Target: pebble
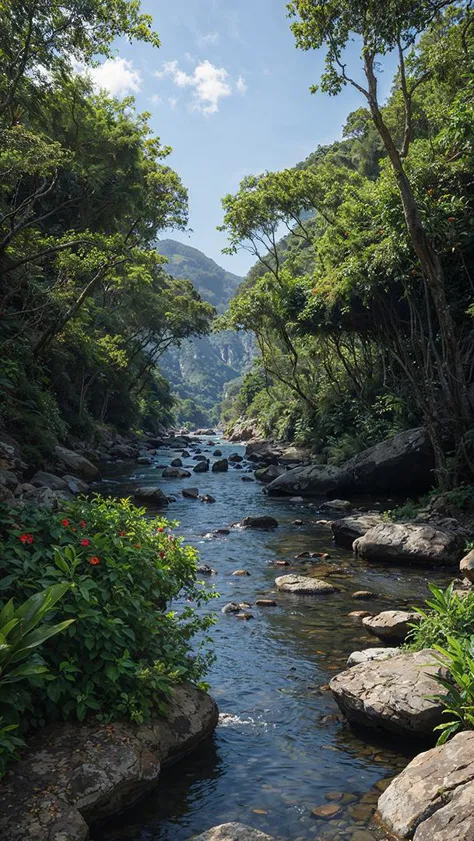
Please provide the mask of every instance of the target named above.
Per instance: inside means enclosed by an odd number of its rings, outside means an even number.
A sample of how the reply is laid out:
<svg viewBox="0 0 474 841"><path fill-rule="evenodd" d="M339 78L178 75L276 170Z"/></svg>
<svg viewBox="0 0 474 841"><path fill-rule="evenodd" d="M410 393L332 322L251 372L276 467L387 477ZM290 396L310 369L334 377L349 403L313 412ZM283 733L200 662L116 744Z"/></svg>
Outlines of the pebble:
<svg viewBox="0 0 474 841"><path fill-rule="evenodd" d="M236 613L236 618L239 619L247 621L255 617L252 614L248 612L238 612L240 613Z"/></svg>
<svg viewBox="0 0 474 841"><path fill-rule="evenodd" d="M379 595L371 591L364 590L360 590L353 593L352 594L352 598L361 600L377 598L378 596Z"/></svg>
<svg viewBox="0 0 474 841"><path fill-rule="evenodd" d="M331 791L326 793L326 799L330 801L340 801L343 797L344 792L335 791Z"/></svg>
<svg viewBox="0 0 474 841"><path fill-rule="evenodd" d="M244 570L240 569L235 571L231 574L234 576L248 576L251 574L246 570Z"/></svg>
<svg viewBox="0 0 474 841"><path fill-rule="evenodd" d="M256 600L256 604L257 606L270 607L276 607L278 603L274 600L270 599L258 599Z"/></svg>
<svg viewBox="0 0 474 841"><path fill-rule="evenodd" d="M222 613L237 613L241 610L240 605L241 604L231 602L231 603L226 604L221 610Z"/></svg>
<svg viewBox="0 0 474 841"><path fill-rule="evenodd" d="M350 807L348 811L350 815L353 820L358 821L368 822L374 814L375 810L374 806L359 803L359 804Z"/></svg>
<svg viewBox="0 0 474 841"><path fill-rule="evenodd" d="M199 565L196 570L198 574L209 575L217 575L217 571L206 564L202 564L204 565Z"/></svg>
<svg viewBox="0 0 474 841"><path fill-rule="evenodd" d="M324 819L328 819L332 818L336 815L341 811L341 807L334 803L327 803L320 806L314 807L311 812L314 817Z"/></svg>
<svg viewBox="0 0 474 841"><path fill-rule="evenodd" d="M273 563L275 563L275 566L290 566L289 562L285 560L277 560Z"/></svg>
<svg viewBox="0 0 474 841"><path fill-rule="evenodd" d="M365 611L363 610L361 611L353 611L348 614L349 617L362 620L363 618L374 615L369 611Z"/></svg>

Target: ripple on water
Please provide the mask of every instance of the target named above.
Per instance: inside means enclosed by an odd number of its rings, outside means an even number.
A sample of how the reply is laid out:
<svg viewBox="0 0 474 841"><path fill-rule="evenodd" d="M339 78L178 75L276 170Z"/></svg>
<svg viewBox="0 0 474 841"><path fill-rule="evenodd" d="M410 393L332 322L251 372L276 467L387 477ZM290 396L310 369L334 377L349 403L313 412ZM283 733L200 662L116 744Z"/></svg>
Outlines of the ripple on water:
<svg viewBox="0 0 474 841"><path fill-rule="evenodd" d="M223 714L215 734L184 761L164 772L156 791L123 816L92 832L92 841L186 841L192 835L223 822L241 821L287 841L350 841L356 830L363 841L377 840L377 832L368 824L382 781L396 774L408 761L412 747L368 733L355 732L341 718L329 692L323 688L353 650L377 644L348 613L367 606L351 597L356 590L370 590L378 595L367 604L370 611L421 602L427 593L427 577L422 571L365 565L346 551L333 546L329 526L314 524L316 507L267 497L259 484L241 481L242 471L198 474L191 483L217 499L212 506L181 497L182 480L162 480L154 467L121 466L112 468L101 489L120 496L129 495L135 486L159 484L178 501L170 505L166 515L180 521L179 532L200 551L202 563L218 571L211 581L221 595L211 606L219 618L213 632L217 657L207 680ZM339 590L332 596L300 598L276 591L274 579L288 571L327 577ZM237 529L212 538L204 537L249 515L274 515L281 525L273 532ZM253 621L241 622L219 611L227 602L252 603L261 596L275 598L277 608L252 607ZM334 801L341 808L331 817L318 819L311 810ZM160 448L154 464L168 464L177 454ZM304 551L329 553L330 559L295 559ZM219 444L224 456L245 450L238 445ZM438 572L429 577L443 584L450 578ZM231 576L237 567L249 570L250 576ZM290 562L286 568L275 565L277 560ZM292 526L295 518L311 524Z"/></svg>

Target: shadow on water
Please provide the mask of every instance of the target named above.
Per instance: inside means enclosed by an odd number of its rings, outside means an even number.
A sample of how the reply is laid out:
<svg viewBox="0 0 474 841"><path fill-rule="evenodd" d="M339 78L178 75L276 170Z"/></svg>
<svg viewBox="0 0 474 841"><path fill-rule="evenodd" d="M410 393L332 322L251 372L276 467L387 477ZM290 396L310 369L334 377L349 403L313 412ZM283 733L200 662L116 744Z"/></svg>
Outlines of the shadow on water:
<svg viewBox="0 0 474 841"><path fill-rule="evenodd" d="M219 617L213 633L217 658L208 679L222 715L217 732L187 759L163 772L157 788L149 797L105 826L92 829L92 841L186 841L194 834L221 823L237 820L289 841L351 841L355 831L365 832L364 841L381 837L370 822L384 780L399 772L417 750L417 746L348 727L325 686L335 672L342 670L351 651L378 644L348 613L359 609L380 610L420 603L426 596L428 579L446 585L450 574L438 571L432 574L413 569L367 565L353 557L352 553L333 546L329 526L318 521L317 506L266 497L257 483L242 482L242 470L231 468L227 474L200 473L183 480L161 480L161 472L153 467L113 466L100 491L119 496L129 495L137 485L159 485L176 498L167 511L168 518L180 521L179 533L199 549L201 560L219 572L212 581L221 595L212 605ZM299 598L276 591L274 577L295 571L326 576L338 589L333 596ZM255 514L271 514L280 522L275 532L231 529L229 536L207 537L214 530ZM253 620L241 623L232 615L223 615L220 610L228 601L253 602L260 596L272 596L279 605L275 608L252 607ZM201 493L214 495L217 503L208 505L181 497L181 488L196 485ZM331 820L316 820L311 809L332 802L339 807ZM309 562L294 556L305 551L329 553L328 560ZM168 464L178 453L160 449L155 464ZM368 602L354 601L352 593L364 589L377 595ZM218 444L224 455L243 451L242 446ZM248 570L250 576L231 576L236 568ZM275 561L288 560L289 567L277 567ZM291 525L294 520L304 520L304 526ZM207 456L215 448L201 448ZM185 465L195 466L192 460L184 459Z"/></svg>

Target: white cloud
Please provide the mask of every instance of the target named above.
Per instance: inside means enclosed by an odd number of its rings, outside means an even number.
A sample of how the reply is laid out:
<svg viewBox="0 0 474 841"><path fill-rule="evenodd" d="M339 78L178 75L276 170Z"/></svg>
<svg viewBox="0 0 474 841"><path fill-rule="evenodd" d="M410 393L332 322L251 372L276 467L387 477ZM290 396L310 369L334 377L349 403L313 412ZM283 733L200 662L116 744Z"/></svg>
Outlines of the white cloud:
<svg viewBox="0 0 474 841"><path fill-rule="evenodd" d="M173 110L175 109L178 101L176 97L169 97L168 100L168 102L170 106L172 109Z"/></svg>
<svg viewBox="0 0 474 841"><path fill-rule="evenodd" d="M90 77L96 90L104 90L113 96L118 97L133 93L138 93L141 89L141 75L133 66L131 61L118 57L112 59L108 59L104 62L96 67L86 67L78 62L73 62L73 69L77 72L86 75Z"/></svg>
<svg viewBox="0 0 474 841"><path fill-rule="evenodd" d="M243 95L247 92L248 88L248 87L243 77L240 75L237 80L236 85L236 90L242 95Z"/></svg>
<svg viewBox="0 0 474 841"><path fill-rule="evenodd" d="M198 45L202 47L218 44L219 40L219 33L215 32L208 32L210 33L203 34L198 36L197 41Z"/></svg>
<svg viewBox="0 0 474 841"><path fill-rule="evenodd" d="M162 101L161 97L158 95L156 94L151 96L151 101L153 105L159 105Z"/></svg>
<svg viewBox="0 0 474 841"><path fill-rule="evenodd" d="M155 73L156 77L160 79L170 77L176 86L182 88L188 87L193 89L192 108L207 116L216 113L219 109L220 100L230 96L235 90L242 95L246 92L247 86L244 79L240 75L234 87L227 69L217 67L206 59L197 64L191 74L180 69L177 61L168 61L163 64L162 70Z"/></svg>

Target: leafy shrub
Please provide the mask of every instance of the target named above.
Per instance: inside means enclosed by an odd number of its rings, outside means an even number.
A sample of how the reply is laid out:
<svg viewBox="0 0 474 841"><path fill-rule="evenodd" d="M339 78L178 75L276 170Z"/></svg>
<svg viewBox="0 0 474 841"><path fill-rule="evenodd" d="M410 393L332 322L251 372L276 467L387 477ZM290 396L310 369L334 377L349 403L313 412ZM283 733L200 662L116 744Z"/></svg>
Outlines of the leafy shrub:
<svg viewBox="0 0 474 841"><path fill-rule="evenodd" d="M426 600L427 610L419 608L414 609L422 616L419 624L413 627L407 640L407 644L413 650L447 645L449 637L460 637L467 638L474 634L474 594L469 592L461 597L454 592L452 583L445 591L433 584L428 584L429 588L433 598Z"/></svg>
<svg viewBox="0 0 474 841"><path fill-rule="evenodd" d="M94 716L103 721L125 718L138 722L149 720L153 712L165 712L167 696L173 683L185 679L199 683L211 658L200 647L197 654L191 655L191 642L197 633L201 633L201 647L207 642L206 631L213 621L211 616L198 616L187 600L198 605L213 595L196 584L196 552L171 534L172 524L161 518L145 519L144 510L134 507L128 500L114 501L96 497L91 501L67 502L58 514L41 509L5 510L0 515L0 595L6 598L29 598L32 594L58 583L70 584L60 610L76 620L53 644L46 643L43 652L44 660L54 679L35 692L34 708L29 709L26 718L27 726L38 726L58 718L83 720L87 716ZM166 606L180 594L185 598L178 611Z"/></svg>
<svg viewBox="0 0 474 841"><path fill-rule="evenodd" d="M441 675L436 676L436 680L445 688L445 694L439 697L445 708L442 714L449 716L449 720L437 726L435 730L441 731L437 744L443 744L459 730L474 730L474 636L457 638L449 635L445 648L437 645L435 647L441 655L440 661L448 670L447 678Z"/></svg>
<svg viewBox="0 0 474 841"><path fill-rule="evenodd" d="M0 612L0 779L4 774L9 760L17 757L17 749L24 744L17 731L19 727L18 713L23 709L28 699L28 690L18 690L17 683L35 679L38 687L38 679L43 678L49 672L43 660L34 650L47 640L69 627L74 620L70 619L54 625L42 622L69 588L69 584L58 584L32 596L16 609L12 600L8 601Z"/></svg>

